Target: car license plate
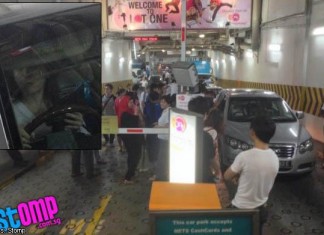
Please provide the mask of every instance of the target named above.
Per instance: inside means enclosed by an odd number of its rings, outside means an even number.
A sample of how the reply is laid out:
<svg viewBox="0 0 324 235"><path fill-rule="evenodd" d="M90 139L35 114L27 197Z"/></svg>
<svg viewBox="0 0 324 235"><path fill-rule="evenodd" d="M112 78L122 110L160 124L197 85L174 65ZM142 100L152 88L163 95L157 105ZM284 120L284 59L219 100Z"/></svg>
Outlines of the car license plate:
<svg viewBox="0 0 324 235"><path fill-rule="evenodd" d="M279 168L290 169L291 167L291 161L280 161L279 164Z"/></svg>

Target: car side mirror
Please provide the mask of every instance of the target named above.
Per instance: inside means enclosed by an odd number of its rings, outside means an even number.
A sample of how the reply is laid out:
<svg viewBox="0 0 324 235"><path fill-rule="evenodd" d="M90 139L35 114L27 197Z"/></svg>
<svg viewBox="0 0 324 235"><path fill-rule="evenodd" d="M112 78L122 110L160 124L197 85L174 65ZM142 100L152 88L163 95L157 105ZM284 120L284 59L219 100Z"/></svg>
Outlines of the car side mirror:
<svg viewBox="0 0 324 235"><path fill-rule="evenodd" d="M137 76L135 72L133 70L132 72L132 76L135 78L137 78Z"/></svg>
<svg viewBox="0 0 324 235"><path fill-rule="evenodd" d="M296 115L298 119L303 119L304 117L304 112L302 111L296 111Z"/></svg>

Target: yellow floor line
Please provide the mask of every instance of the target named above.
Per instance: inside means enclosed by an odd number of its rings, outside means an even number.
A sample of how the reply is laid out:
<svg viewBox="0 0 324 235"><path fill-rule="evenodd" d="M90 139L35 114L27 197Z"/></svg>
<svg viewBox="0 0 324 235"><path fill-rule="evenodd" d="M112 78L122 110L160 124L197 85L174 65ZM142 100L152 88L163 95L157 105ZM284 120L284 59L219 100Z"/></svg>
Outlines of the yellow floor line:
<svg viewBox="0 0 324 235"><path fill-rule="evenodd" d="M28 233L26 233L31 235L32 233L33 235L38 234L44 234L47 228L45 228L39 229L37 224L35 224L28 228Z"/></svg>
<svg viewBox="0 0 324 235"><path fill-rule="evenodd" d="M11 184L11 183L15 181L15 179L16 178L12 177L6 180L2 183L0 185L0 190L4 189L6 187Z"/></svg>
<svg viewBox="0 0 324 235"><path fill-rule="evenodd" d="M100 206L94 213L92 218L92 222L88 225L85 231L85 235L92 235L95 229L95 228L99 221L102 215L106 208L106 207L112 196L111 195L107 195L107 196L101 199Z"/></svg>
<svg viewBox="0 0 324 235"><path fill-rule="evenodd" d="M72 220L69 220L66 224L60 231L59 235L65 235L67 234L69 230L72 230L69 228L73 228L73 230L76 222L76 220L74 219L70 219Z"/></svg>
<svg viewBox="0 0 324 235"><path fill-rule="evenodd" d="M75 235L80 234L83 228L85 223L85 219L83 219L77 222L75 228L77 229L75 229L73 234Z"/></svg>

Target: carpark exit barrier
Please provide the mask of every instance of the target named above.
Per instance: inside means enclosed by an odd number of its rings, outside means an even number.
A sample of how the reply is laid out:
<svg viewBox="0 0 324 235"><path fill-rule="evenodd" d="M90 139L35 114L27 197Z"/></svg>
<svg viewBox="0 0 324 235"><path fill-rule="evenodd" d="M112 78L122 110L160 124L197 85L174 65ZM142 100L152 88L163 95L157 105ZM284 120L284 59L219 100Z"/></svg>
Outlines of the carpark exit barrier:
<svg viewBox="0 0 324 235"><path fill-rule="evenodd" d="M102 134L168 134L170 129L166 128L118 128L118 121L117 116L102 116Z"/></svg>

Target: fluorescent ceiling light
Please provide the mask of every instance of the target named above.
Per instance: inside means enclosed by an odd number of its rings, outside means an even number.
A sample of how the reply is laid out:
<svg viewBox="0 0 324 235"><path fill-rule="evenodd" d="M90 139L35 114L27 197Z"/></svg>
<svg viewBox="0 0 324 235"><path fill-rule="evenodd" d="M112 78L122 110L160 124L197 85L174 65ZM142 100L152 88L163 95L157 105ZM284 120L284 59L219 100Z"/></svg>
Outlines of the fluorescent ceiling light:
<svg viewBox="0 0 324 235"><path fill-rule="evenodd" d="M193 51L195 51L195 48L190 49Z"/></svg>
<svg viewBox="0 0 324 235"><path fill-rule="evenodd" d="M273 51L276 52L281 51L281 45L277 44L269 44L268 47L269 51Z"/></svg>
<svg viewBox="0 0 324 235"><path fill-rule="evenodd" d="M165 52L164 48L163 50L162 48L162 52Z"/></svg>
<svg viewBox="0 0 324 235"><path fill-rule="evenodd" d="M324 27L318 27L314 28L314 29L312 33L314 36L320 35L324 35Z"/></svg>
<svg viewBox="0 0 324 235"><path fill-rule="evenodd" d="M205 34L199 34L200 39L201 38L205 38Z"/></svg>

